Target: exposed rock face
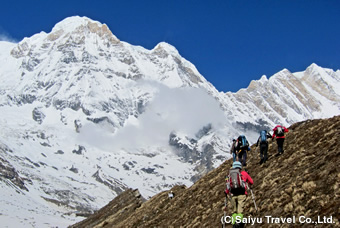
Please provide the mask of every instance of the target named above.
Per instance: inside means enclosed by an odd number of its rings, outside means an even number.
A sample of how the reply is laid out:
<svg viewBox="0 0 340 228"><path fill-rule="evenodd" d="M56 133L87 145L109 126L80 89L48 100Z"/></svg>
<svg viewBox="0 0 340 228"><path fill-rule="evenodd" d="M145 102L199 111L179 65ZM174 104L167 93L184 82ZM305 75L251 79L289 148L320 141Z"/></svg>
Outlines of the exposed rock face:
<svg viewBox="0 0 340 228"><path fill-rule="evenodd" d="M16 188L27 191L29 190L26 188L24 180L21 178L16 170L8 161L1 157L1 153L0 156L0 181L4 182L8 185L13 186L11 187ZM2 148L0 148L1 152L2 150Z"/></svg>
<svg viewBox="0 0 340 228"><path fill-rule="evenodd" d="M183 158L185 162L190 162L188 161L195 162L199 159L199 155L198 153L196 144L197 142L196 140L192 139L186 137L184 140L179 137L174 133L171 133L169 137L169 145L173 147L178 151L178 155Z"/></svg>
<svg viewBox="0 0 340 228"><path fill-rule="evenodd" d="M277 148L275 142L269 144L269 160L264 164L260 166L258 152L254 145L249 155L248 170L254 181L253 189L258 209L256 213L252 199L248 196L245 207L245 217L250 216L254 218L262 218L262 222L253 227L277 227L279 224L268 223L265 216L288 218L296 217L296 226L308 227L312 224L301 224L298 220L300 215L317 221L319 215L323 222L323 216L333 219L333 224L320 224L324 227L334 227L340 225L340 196L340 170L339 166L340 158L340 116L323 120L310 120L292 125L286 135L285 153L276 158ZM125 198L126 204L118 200L131 194L131 190L125 192L99 211L84 221L71 227L220 227L223 214L224 202L225 177L233 161L228 160L219 167L206 175L189 188L178 186L171 189L176 195L171 201L168 197L168 191L160 193L144 203L136 203L134 196ZM292 224L282 223L280 227L291 227ZM231 206L227 206L227 215L231 215Z"/></svg>
<svg viewBox="0 0 340 228"><path fill-rule="evenodd" d="M37 122L40 124L42 123L45 117L45 114L39 111L39 108L35 108L32 112L32 118Z"/></svg>
<svg viewBox="0 0 340 228"><path fill-rule="evenodd" d="M198 146L198 140L192 138L186 137L184 139L172 132L169 137L169 145L173 147L176 151L177 155L182 158L186 162L188 162L192 164L196 164L195 169L198 173L191 177L191 181L195 182L201 177L209 171L213 169L213 162L212 160L213 156L216 152L213 145L209 144L205 144L202 146ZM209 134L210 127L204 127L196 136L198 139Z"/></svg>

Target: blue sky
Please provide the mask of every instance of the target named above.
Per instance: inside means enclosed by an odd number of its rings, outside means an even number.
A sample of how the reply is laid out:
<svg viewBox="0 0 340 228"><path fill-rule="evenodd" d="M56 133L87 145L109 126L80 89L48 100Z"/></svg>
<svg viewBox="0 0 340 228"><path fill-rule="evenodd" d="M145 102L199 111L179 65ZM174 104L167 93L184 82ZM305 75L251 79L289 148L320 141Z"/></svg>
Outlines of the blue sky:
<svg viewBox="0 0 340 228"><path fill-rule="evenodd" d="M134 45L140 45L150 50L160 42L165 41L176 47L180 54L195 65L201 74L220 91L235 91L248 86L251 80L257 80L263 75L271 76L275 73L285 68L292 72L303 71L313 62L320 66L336 70L340 68L340 1L336 0L214 0L207 1L203 0L107 0L70 0L18 1L1 1L0 16L0 40L8 39L19 41L42 31L50 32L55 24L67 17L76 15L88 17L106 24L119 39Z"/></svg>

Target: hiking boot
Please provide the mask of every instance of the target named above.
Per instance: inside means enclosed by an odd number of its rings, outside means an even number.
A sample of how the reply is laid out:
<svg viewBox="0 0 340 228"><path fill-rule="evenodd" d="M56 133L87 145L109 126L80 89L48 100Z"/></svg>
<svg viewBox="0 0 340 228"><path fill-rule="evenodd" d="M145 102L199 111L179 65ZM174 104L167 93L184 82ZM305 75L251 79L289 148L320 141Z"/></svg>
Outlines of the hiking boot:
<svg viewBox="0 0 340 228"><path fill-rule="evenodd" d="M261 159L259 165L260 163L260 165L264 163L264 159Z"/></svg>
<svg viewBox="0 0 340 228"><path fill-rule="evenodd" d="M236 228L244 228L245 226L245 224L243 223L236 223L231 227Z"/></svg>

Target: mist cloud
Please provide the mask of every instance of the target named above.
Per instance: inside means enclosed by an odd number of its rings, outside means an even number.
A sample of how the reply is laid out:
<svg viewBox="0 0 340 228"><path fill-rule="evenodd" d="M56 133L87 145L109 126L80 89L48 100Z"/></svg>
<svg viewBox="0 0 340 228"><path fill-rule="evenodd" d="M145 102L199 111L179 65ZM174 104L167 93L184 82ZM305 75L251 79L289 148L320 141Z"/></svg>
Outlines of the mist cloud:
<svg viewBox="0 0 340 228"><path fill-rule="evenodd" d="M174 131L183 133L191 137L195 137L195 134L206 125L210 124L214 127L225 124L226 120L223 112L220 108L219 104L213 97L208 95L204 90L196 88L170 88L164 85L153 83L157 88L154 98L148 105L143 113L136 119L132 117L127 121L125 126L117 131L113 138L113 143L115 148L141 148L149 146L162 146L167 145L169 138L169 134Z"/></svg>
<svg viewBox="0 0 340 228"><path fill-rule="evenodd" d="M194 139L198 131L209 124L214 128L218 130L223 125L228 124L224 113L220 108L219 103L202 89L189 87L177 88L170 88L164 85L153 82L138 82L137 87L147 87L149 92L153 93L153 98L147 105L144 112L137 117L131 116L125 121L125 125L114 133L109 129L107 125L88 123L83 126L80 131L80 139L92 145L108 151L119 151L124 148L129 151L146 150L153 148L163 147L168 145L169 136L171 132L178 132Z"/></svg>

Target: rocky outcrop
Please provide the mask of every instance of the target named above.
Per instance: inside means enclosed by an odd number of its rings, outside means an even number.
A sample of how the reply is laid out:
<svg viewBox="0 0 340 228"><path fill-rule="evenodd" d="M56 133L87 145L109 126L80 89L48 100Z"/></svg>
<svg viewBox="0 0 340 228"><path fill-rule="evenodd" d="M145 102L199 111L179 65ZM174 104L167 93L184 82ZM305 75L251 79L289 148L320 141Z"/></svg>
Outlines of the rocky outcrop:
<svg viewBox="0 0 340 228"><path fill-rule="evenodd" d="M25 185L24 179L20 177L20 176L16 169L11 165L9 161L7 161L3 156L2 158L1 153L7 153L10 151L6 148L4 148L0 147L0 181L4 182L8 185L16 189L18 189L28 191L27 187Z"/></svg>
<svg viewBox="0 0 340 228"><path fill-rule="evenodd" d="M216 153L213 145L209 143L204 145L199 148L198 139L204 136L208 135L209 131L211 130L211 126L208 126L201 129L196 135L197 139L191 138L187 137L182 138L181 136L176 135L176 133L172 132L169 137L169 145L176 151L175 153L185 161L196 165L194 169L198 173L191 177L191 181L194 183L201 177L205 174L213 169L213 157Z"/></svg>

